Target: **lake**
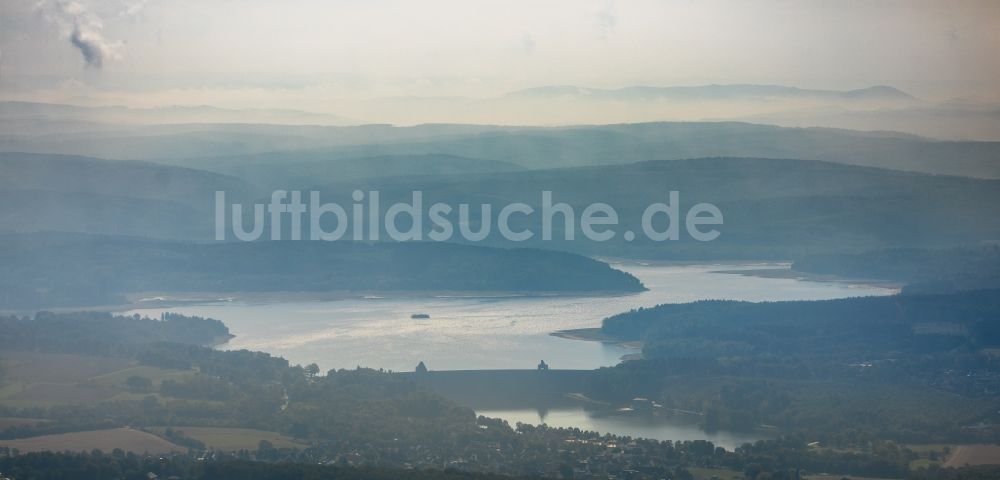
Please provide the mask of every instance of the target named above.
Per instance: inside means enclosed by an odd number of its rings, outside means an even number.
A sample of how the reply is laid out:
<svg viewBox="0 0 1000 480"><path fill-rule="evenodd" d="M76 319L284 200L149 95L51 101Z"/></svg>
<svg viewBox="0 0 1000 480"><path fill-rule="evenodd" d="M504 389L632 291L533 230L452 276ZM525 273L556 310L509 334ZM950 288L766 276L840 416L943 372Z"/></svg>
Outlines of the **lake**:
<svg viewBox="0 0 1000 480"><path fill-rule="evenodd" d="M410 372L420 360L433 370L534 368L542 358L554 369L589 369L617 364L622 356L637 350L615 345L564 339L549 335L552 331L600 326L602 318L635 308L708 299L728 299L754 301L807 300L890 294L896 291L888 287L827 281L808 281L791 278L769 278L716 272L724 270L788 269L788 265L687 265L622 262L613 265L638 277L649 290L638 294L615 296L395 296L345 298L336 300L255 302L251 297L226 301L132 310L128 313L156 316L165 311L221 319L236 337L219 348L260 350L281 356L296 364L318 363L321 369L368 367ZM429 313L429 319L411 319L414 313Z"/></svg>
<svg viewBox="0 0 1000 480"><path fill-rule="evenodd" d="M578 428L582 430L641 438L676 441L707 440L718 446L731 450L743 444L774 436L774 432L729 432L725 431L705 432L698 427L700 417L687 415L660 416L642 415L618 415L596 414L585 410L581 407L569 408L560 407L546 410L526 409L476 409L476 414L494 418L503 418L513 427L517 422L536 425L544 423L551 427Z"/></svg>

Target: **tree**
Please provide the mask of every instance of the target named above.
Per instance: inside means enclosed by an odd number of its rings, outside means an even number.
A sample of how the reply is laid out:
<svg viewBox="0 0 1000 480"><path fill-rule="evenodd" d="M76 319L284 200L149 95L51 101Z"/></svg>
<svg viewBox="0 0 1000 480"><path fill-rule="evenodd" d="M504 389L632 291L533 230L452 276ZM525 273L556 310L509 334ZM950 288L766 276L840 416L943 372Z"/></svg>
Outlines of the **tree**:
<svg viewBox="0 0 1000 480"><path fill-rule="evenodd" d="M320 371L319 367L316 363L312 363L308 365L303 369L308 377L312 377L316 376L319 372Z"/></svg>
<svg viewBox="0 0 1000 480"><path fill-rule="evenodd" d="M563 479L572 480L574 477L574 470L572 466L566 463L561 463L558 468L560 474Z"/></svg>
<svg viewBox="0 0 1000 480"><path fill-rule="evenodd" d="M764 470L763 466L758 463L752 463L745 466L744 470L744 474L747 478L752 479L756 479Z"/></svg>
<svg viewBox="0 0 1000 480"><path fill-rule="evenodd" d="M270 441L261 439L259 443L256 453L257 458L261 460L272 460L277 459L278 451Z"/></svg>
<svg viewBox="0 0 1000 480"><path fill-rule="evenodd" d="M138 376L133 375L127 378L125 382L126 388L130 390L146 392L151 390L153 385L151 379L146 377Z"/></svg>

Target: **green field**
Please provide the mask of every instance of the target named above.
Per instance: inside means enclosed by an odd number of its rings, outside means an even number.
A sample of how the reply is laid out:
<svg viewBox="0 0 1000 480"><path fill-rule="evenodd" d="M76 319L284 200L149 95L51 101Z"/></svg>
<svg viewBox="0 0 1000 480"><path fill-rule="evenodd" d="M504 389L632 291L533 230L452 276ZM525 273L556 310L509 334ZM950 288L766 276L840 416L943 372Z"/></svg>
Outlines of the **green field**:
<svg viewBox="0 0 1000 480"><path fill-rule="evenodd" d="M926 469L930 468L934 466L941 466L942 462L925 458L921 458L910 462L909 467L912 470Z"/></svg>
<svg viewBox="0 0 1000 480"><path fill-rule="evenodd" d="M954 451L957 447L957 445L947 444L906 444L905 447L919 454L929 454L933 452L943 455L947 451Z"/></svg>
<svg viewBox="0 0 1000 480"><path fill-rule="evenodd" d="M195 371L173 370L165 369L157 367L142 365L134 365L118 370L93 377L90 380L102 385L115 386L121 386L125 384L126 379L132 376L139 376L149 378L152 380L154 387L159 387L161 382L168 379L175 380L180 380L195 375Z"/></svg>
<svg viewBox="0 0 1000 480"><path fill-rule="evenodd" d="M31 407L73 404L85 404L113 400L138 399L151 395L164 400L156 390L164 380L180 380L196 375L196 371L157 368L118 358L30 352L12 352L1 354L5 369L5 384L0 385L0 405L11 407ZM96 447L108 451L118 448L140 452L161 453L183 449L160 437L167 427L153 427L144 431L125 428L39 436L2 441L0 445L15 447L22 451L61 450L90 450ZM226 451L256 450L263 439L278 448L303 448L308 444L274 432L244 428L202 427L171 427L187 436L201 441L209 448ZM129 391L124 382L131 376L147 377L152 381L154 388L152 392ZM36 424L48 420L22 418L0 417L0 431L10 427ZM201 403L218 403L202 399Z"/></svg>

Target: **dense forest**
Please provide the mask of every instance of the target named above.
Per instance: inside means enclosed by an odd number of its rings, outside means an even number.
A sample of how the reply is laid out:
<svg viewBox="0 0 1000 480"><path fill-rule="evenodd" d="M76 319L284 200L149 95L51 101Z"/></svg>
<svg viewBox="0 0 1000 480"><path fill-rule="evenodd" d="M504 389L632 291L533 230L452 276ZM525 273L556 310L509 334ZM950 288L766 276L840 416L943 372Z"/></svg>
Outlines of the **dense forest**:
<svg viewBox="0 0 1000 480"><path fill-rule="evenodd" d="M137 344L145 344L163 341L195 345L208 345L227 340L231 337L229 330L221 321L168 313L163 314L159 320L137 316L124 316L98 312L58 313L40 312L32 316L0 316L0 348L7 350L32 350L107 355L119 350L127 355L128 347Z"/></svg>
<svg viewBox="0 0 1000 480"><path fill-rule="evenodd" d="M829 274L852 278L862 278L888 280L904 283L903 293L928 293L999 288L1000 284L1000 246L994 244L986 246L942 249L896 248L854 253L845 253L807 256L796 261L792 268L797 271L820 274Z"/></svg>
<svg viewBox="0 0 1000 480"><path fill-rule="evenodd" d="M1000 290L980 290L953 294L937 294L851 298L820 301L750 302L730 301L704 301L682 304L665 304L650 308L643 308L609 317L603 321L601 332L622 339L642 339L647 342L645 353L650 356L669 355L694 355L713 356L741 354L780 354L807 353L811 355L847 354L901 350L916 353L947 351L960 347L974 349L1000 345ZM688 346L666 343L675 340Z"/></svg>
<svg viewBox="0 0 1000 480"><path fill-rule="evenodd" d="M453 469L410 469L307 464L303 463L250 461L237 456L201 461L182 455L176 455L165 458L142 457L120 451L110 452L95 451L88 453L34 453L8 458L0 457L0 471L20 480L44 480L60 478L85 478L93 480L148 480L150 472L162 478L175 478L186 480L383 480L489 480L529 478L541 478L466 472ZM913 480L991 480L1000 475L1000 466L976 466L959 468L938 468L919 470L904 477ZM799 470L770 470L760 463L746 465L742 472L748 480L791 480L803 478ZM695 478L686 468L680 467L666 471L661 478L673 480L689 480ZM623 472L634 477L638 472Z"/></svg>
<svg viewBox="0 0 1000 480"><path fill-rule="evenodd" d="M206 462L183 456L172 456L168 458L141 457L131 453L94 451L90 453L71 454L67 453L34 453L8 458L0 458L0 474L6 474L18 480L41 480L71 478L98 480L149 480L151 473L163 478L177 478L187 480L284 480L288 479L315 480L484 480L515 479L514 477L491 474L462 472L455 470L412 470L368 467L324 466L301 463L278 463L254 462L232 458Z"/></svg>

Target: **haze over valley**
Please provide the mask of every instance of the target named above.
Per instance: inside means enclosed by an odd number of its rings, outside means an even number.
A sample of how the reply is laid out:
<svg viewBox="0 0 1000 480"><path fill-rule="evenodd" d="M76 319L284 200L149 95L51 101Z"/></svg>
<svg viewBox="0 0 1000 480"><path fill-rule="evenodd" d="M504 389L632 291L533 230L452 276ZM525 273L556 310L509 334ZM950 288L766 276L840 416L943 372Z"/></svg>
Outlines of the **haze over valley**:
<svg viewBox="0 0 1000 480"><path fill-rule="evenodd" d="M829 2L740 1L360 2L13 0L0 6L0 479L295 479L978 480L1000 478L1000 98L1000 6L992 0Z"/></svg>

